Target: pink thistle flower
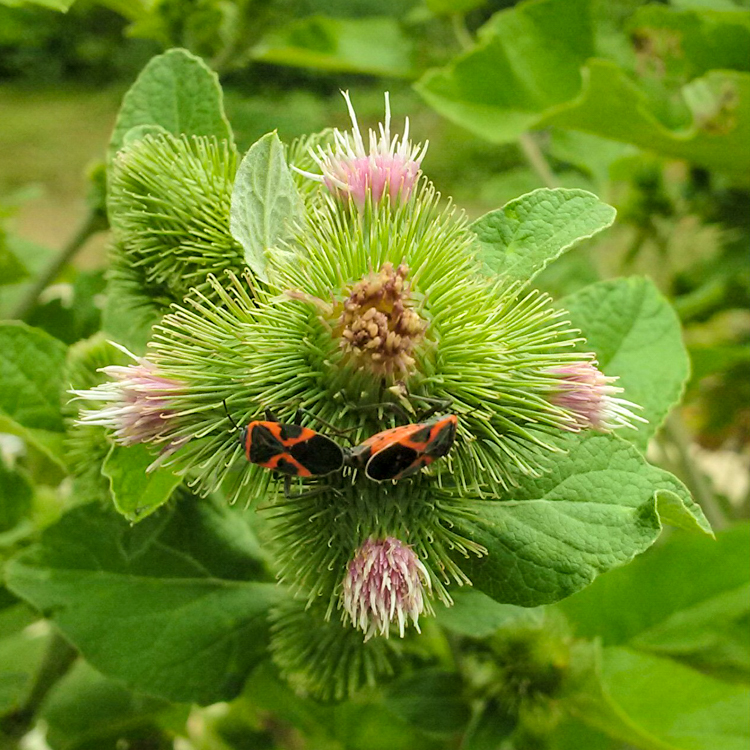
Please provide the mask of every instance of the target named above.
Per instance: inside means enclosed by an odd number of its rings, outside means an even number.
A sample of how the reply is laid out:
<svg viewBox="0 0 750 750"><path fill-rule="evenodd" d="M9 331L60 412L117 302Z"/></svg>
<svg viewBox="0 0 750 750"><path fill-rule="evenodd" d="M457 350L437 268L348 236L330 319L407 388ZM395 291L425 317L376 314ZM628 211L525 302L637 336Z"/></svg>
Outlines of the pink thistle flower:
<svg viewBox="0 0 750 750"><path fill-rule="evenodd" d="M400 636L404 637L404 630L410 618L419 633L418 617L424 611L432 612L431 606L425 598L425 588L429 592L431 588L429 573L412 549L394 537L388 537L382 540L371 538L364 542L350 562L343 583L342 604L356 629L364 631L366 640L377 634L388 637L391 623L397 623Z"/></svg>
<svg viewBox="0 0 750 750"><path fill-rule="evenodd" d="M574 415L575 425L569 429L576 431L583 429L593 429L605 432L624 427L635 429L634 420L646 424L647 420L633 413L630 409L640 409L641 407L627 400L616 397L625 390L614 384L619 378L605 376L592 361L580 361L571 364L550 368L549 373L560 377L559 390L550 398L554 404L569 411Z"/></svg>
<svg viewBox="0 0 750 750"><path fill-rule="evenodd" d="M310 154L323 172L319 175L295 168L300 174L325 184L329 191L338 199L344 201L352 200L362 210L369 195L376 204L387 191L394 206L399 200L407 201L421 173L421 163L429 143L413 145L409 140L409 119L405 117L404 134L391 136L389 94L385 92L385 121L379 125L379 133L369 129L369 149L366 148L348 92L343 92L353 127L350 132L333 131L334 143L325 149L320 146L310 150Z"/></svg>
<svg viewBox="0 0 750 750"><path fill-rule="evenodd" d="M76 425L98 425L113 430L117 444L126 446L141 443L168 442L160 456L149 468L150 471L187 441L190 437L170 438L165 434L168 430L174 411L171 405L171 398L183 391L183 386L178 382L158 374L156 365L147 359L135 356L125 348L113 342L115 346L134 360L137 364L124 366L114 365L99 369L113 380L88 390L75 390L69 391L78 398L108 404L96 409L81 409Z"/></svg>

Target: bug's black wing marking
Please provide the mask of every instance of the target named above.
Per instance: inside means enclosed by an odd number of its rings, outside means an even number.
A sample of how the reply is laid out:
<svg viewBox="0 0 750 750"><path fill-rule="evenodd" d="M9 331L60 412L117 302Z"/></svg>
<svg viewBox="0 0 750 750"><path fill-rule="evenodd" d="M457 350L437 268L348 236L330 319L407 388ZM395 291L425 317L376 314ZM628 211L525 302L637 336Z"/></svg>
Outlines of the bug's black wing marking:
<svg viewBox="0 0 750 750"><path fill-rule="evenodd" d="M456 432L456 424L450 421L446 426L441 429L427 448L426 453L431 456L436 457L441 457L446 455L450 450L455 440Z"/></svg>
<svg viewBox="0 0 750 750"><path fill-rule="evenodd" d="M274 469L280 473L292 476L296 476L298 473L298 468L296 465L282 457L280 457Z"/></svg>
<svg viewBox="0 0 750 750"><path fill-rule="evenodd" d="M291 446L288 453L314 475L324 475L339 470L343 467L344 457L342 448L332 440L323 435L317 434L309 439Z"/></svg>
<svg viewBox="0 0 750 750"><path fill-rule="evenodd" d="M268 428L261 424L257 424L253 426L249 435L250 443L250 451L249 458L250 462L260 464L265 464L275 456L285 451L283 444L276 438Z"/></svg>
<svg viewBox="0 0 750 750"><path fill-rule="evenodd" d="M419 453L414 449L399 443L394 444L374 455L366 465L366 476L375 481L384 481L392 479L408 468L417 460Z"/></svg>
<svg viewBox="0 0 750 750"><path fill-rule="evenodd" d="M302 434L304 428L296 424L288 423L283 423L279 425L281 440L287 440L297 438Z"/></svg>
<svg viewBox="0 0 750 750"><path fill-rule="evenodd" d="M424 443L428 442L433 427L433 423L428 423L420 429L412 434L409 438L412 442L417 443Z"/></svg>

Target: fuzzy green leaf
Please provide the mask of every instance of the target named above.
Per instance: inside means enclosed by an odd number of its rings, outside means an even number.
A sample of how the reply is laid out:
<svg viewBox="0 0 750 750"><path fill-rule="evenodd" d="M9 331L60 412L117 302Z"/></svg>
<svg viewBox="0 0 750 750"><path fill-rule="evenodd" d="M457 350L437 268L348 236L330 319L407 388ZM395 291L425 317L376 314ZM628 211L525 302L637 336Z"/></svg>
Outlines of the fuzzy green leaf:
<svg viewBox="0 0 750 750"><path fill-rule="evenodd" d="M615 140L634 144L670 157L687 159L710 168L743 175L750 167L750 151L743 146L750 140L750 73L714 70L684 86L681 91L692 116L692 126L687 129L671 130L663 125L656 114L650 111L646 96L634 85L628 75L611 62L593 59L584 71L584 86L579 96L559 111L552 111L538 123L539 128L553 126L585 131Z"/></svg>
<svg viewBox="0 0 750 750"><path fill-rule="evenodd" d="M60 341L42 331L19 322L1 322L0 327L0 429L17 434L31 442L56 461L61 462L63 424L61 408L62 377L66 348Z"/></svg>
<svg viewBox="0 0 750 750"><path fill-rule="evenodd" d="M690 369L689 358L683 342L679 320L671 306L649 279L633 277L595 283L560 301L560 305L569 311L571 323L581 330L587 341L583 348L596 353L600 368L609 376L620 376L618 384L625 389L624 397L643 407L638 413L648 420L648 424L638 424L638 430L621 430L620 435L644 449L672 407L679 401L688 378Z"/></svg>
<svg viewBox="0 0 750 750"><path fill-rule="evenodd" d="M590 0L535 0L495 14L479 31L479 43L448 66L428 71L415 86L428 103L444 116L492 142L512 142L527 130L554 127L581 131L632 144L673 157L688 159L705 166L744 175L750 166L750 150L744 147L750 138L750 74L743 72L715 69L683 86L681 92L689 121L672 130L663 123L646 95L625 71L609 60L594 59L594 34ZM726 64L727 57L724 53L711 63L714 69ZM746 34L745 24L738 24L732 34ZM711 47L708 38L697 46Z"/></svg>
<svg viewBox="0 0 750 750"><path fill-rule="evenodd" d="M557 605L575 627L576 634L588 638L600 637L605 645L626 645L641 650L685 660L690 664L736 674L750 675L750 632L746 626L750 611L750 524L745 523L730 530L718 533L715 541L693 535L676 534L629 565L595 581L591 586Z"/></svg>
<svg viewBox="0 0 750 750"><path fill-rule="evenodd" d="M254 59L268 63L339 72L348 72L401 77L409 77L412 71L411 58L411 42L404 34L397 20L385 17L351 18L328 18L321 15L295 21L287 27L271 31L252 51Z"/></svg>
<svg viewBox="0 0 750 750"><path fill-rule="evenodd" d="M127 447L114 445L110 451L103 465L102 472L110 481L110 488L116 509L130 521L134 523L144 519L168 501L174 490L182 483L182 478L177 476L167 469L159 468L147 473L147 468L156 458L143 443Z"/></svg>
<svg viewBox="0 0 750 750"><path fill-rule="evenodd" d="M96 747L102 748L133 745L139 746L138 738L147 733L152 743L160 733L155 721L158 714L169 707L168 702L131 693L120 684L101 675L85 662L80 660L53 688L45 701L40 717L47 726L46 740L54 750L84 750Z"/></svg>
<svg viewBox="0 0 750 750"><path fill-rule="evenodd" d="M479 248L478 257L492 272L505 275L513 280L530 281L550 263L580 241L591 237L611 225L616 217L615 209L599 200L595 195L583 190L542 188L511 201L502 208L484 215L472 224L471 228L477 236Z"/></svg>
<svg viewBox="0 0 750 750"><path fill-rule="evenodd" d="M461 564L474 585L497 601L529 607L557 601L586 586L600 574L626 563L649 547L658 538L662 525L660 492L667 491L682 500L682 518L692 518L690 522L680 520L680 524L697 526L707 534L711 530L701 511L675 477L646 463L634 447L615 437L602 435L572 436L565 444L568 453L555 459L549 470L538 479L527 479L513 494L513 501L478 501L472 504L472 518L459 524L464 534L487 548L489 554L479 559L471 558ZM671 518L676 515L670 504Z"/></svg>
<svg viewBox="0 0 750 750"><path fill-rule="evenodd" d="M256 277L266 280L266 252L287 236L290 223L302 217L302 204L286 161L284 147L274 131L265 135L250 148L239 166L232 196L230 216L230 227L232 234L245 250L245 260Z"/></svg>
<svg viewBox="0 0 750 750"><path fill-rule="evenodd" d="M100 672L139 691L176 701L191 701L206 704L236 697L249 671L265 656L268 636L267 611L282 595L278 586L257 581L262 572L257 543L238 513L189 498L133 527L111 511L92 505L75 508L43 533L40 543L24 551L5 566L8 588L48 614L62 632Z"/></svg>
<svg viewBox="0 0 750 750"><path fill-rule="evenodd" d="M516 621L520 618L524 621L533 621L540 611L497 602L474 588L466 587L451 592L454 604L449 607L438 607L436 614L437 622L443 627L451 631L474 638L486 638L510 621Z"/></svg>
<svg viewBox="0 0 750 750"><path fill-rule="evenodd" d="M31 506L33 491L31 486L27 479L21 474L6 468L4 461L0 460L0 534L10 530L24 518Z"/></svg>
<svg viewBox="0 0 750 750"><path fill-rule="evenodd" d="M618 647L603 649L600 663L594 666L586 688L564 701L565 707L580 719L616 738L646 750L744 750L750 741L750 713L746 710L750 699L750 688L722 682L672 661Z"/></svg>
<svg viewBox="0 0 750 750"><path fill-rule="evenodd" d="M127 133L133 128L145 126L140 132L145 133L163 129L175 135L181 134L214 136L219 139L232 140L231 129L223 110L222 91L216 74L208 68L202 60L183 49L173 49L152 59L140 74L124 97L110 142L108 153L110 160L124 144Z"/></svg>
<svg viewBox="0 0 750 750"><path fill-rule="evenodd" d="M477 44L445 68L429 70L415 86L427 102L441 114L484 138L497 142L513 142L522 133L534 127L545 109L562 104L577 95L581 86L581 67L594 53L593 23L590 0L543 0L520 3L513 8L495 14L479 31Z"/></svg>

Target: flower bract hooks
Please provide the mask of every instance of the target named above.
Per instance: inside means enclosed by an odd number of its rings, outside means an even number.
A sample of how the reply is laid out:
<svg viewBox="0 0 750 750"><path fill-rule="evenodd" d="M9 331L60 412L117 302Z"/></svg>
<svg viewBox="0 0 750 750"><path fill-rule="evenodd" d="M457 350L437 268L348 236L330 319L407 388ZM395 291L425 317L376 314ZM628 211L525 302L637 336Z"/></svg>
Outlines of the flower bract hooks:
<svg viewBox="0 0 750 750"><path fill-rule="evenodd" d="M402 136L392 134L387 96L385 121L365 145L349 97L345 96L354 127L350 133L334 132L333 143L310 152L322 174L300 172L317 186L306 198L304 218L290 216L285 237L266 250L267 283L231 270L221 277L211 276L160 322L146 356L133 365L105 371L113 381L77 395L106 403L100 411L84 411L82 422L110 427L119 441L152 443L163 451L162 458L204 493L222 490L230 499L267 506L279 577L310 604L320 601L328 618L335 612L369 638L404 632L433 610L432 599L451 603L450 585L471 583L460 560L487 553L483 545L456 530L460 519L472 517L477 500L504 498L523 482L542 473L563 433L633 426L633 404L615 396L620 390L595 367L593 355L580 352L581 336L547 295L531 290L524 282L488 276L477 259L475 237L463 213L443 199L420 168L427 148L409 142L408 121ZM348 468L300 486L297 494L281 497L279 479L260 462L247 463L233 421L242 428L271 408L285 425L332 426L331 439L344 434L356 444L407 419L416 422L425 402L439 401L456 419L456 441L450 452L411 477L378 484L361 471Z"/></svg>

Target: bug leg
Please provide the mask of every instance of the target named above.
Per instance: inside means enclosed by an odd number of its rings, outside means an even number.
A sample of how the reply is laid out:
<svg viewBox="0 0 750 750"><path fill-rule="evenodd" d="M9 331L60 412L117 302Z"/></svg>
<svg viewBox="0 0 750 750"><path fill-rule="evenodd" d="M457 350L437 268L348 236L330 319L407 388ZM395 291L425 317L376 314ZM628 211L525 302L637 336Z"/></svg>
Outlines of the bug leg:
<svg viewBox="0 0 750 750"><path fill-rule="evenodd" d="M338 428L320 417L304 409L298 408L295 420L297 424L301 423L302 415L305 415L326 427L331 433L349 440L350 444L354 445L354 442L350 434L358 428L354 427L345 429Z"/></svg>
<svg viewBox="0 0 750 750"><path fill-rule="evenodd" d="M452 399L448 398L437 398L412 395L411 399L430 405L418 414L417 421L421 422L426 420L441 411L446 411L452 403Z"/></svg>

